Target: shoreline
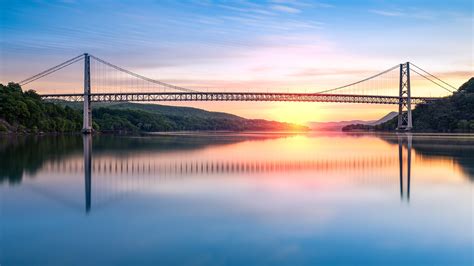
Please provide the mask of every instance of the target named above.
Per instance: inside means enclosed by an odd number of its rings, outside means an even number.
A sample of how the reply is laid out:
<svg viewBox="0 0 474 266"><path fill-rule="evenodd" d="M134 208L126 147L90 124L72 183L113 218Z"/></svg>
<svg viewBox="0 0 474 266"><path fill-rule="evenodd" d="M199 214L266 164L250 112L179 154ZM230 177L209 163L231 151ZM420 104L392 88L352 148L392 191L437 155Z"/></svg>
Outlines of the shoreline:
<svg viewBox="0 0 474 266"><path fill-rule="evenodd" d="M305 131L275 130L244 130L240 131L226 130L200 130L192 131L187 130L183 131L168 131L146 132L94 132L89 135L116 136L188 136L211 135L223 135L240 134L255 135L262 134L287 135L310 134L333 134L356 135L401 135L424 136L428 137L432 136L437 137L441 136L462 137L474 137L474 132L440 132L402 131L325 131L309 130ZM84 135L80 132L43 132L39 133L25 132L17 133L19 132L0 132L0 137L5 137L28 136L34 137L45 136L69 136Z"/></svg>

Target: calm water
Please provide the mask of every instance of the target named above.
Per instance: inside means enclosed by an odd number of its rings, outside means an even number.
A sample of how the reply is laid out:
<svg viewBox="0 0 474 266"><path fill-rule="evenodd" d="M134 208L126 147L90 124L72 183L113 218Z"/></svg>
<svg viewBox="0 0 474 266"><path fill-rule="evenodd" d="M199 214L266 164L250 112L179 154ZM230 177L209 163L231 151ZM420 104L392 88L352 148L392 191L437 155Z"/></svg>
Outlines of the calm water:
<svg viewBox="0 0 474 266"><path fill-rule="evenodd" d="M74 136L19 138L0 138L0 265L7 265L317 265L471 265L473 261L473 224L474 136L431 136L336 134L248 134L231 134L158 135L141 137L99 136L90 137Z"/></svg>

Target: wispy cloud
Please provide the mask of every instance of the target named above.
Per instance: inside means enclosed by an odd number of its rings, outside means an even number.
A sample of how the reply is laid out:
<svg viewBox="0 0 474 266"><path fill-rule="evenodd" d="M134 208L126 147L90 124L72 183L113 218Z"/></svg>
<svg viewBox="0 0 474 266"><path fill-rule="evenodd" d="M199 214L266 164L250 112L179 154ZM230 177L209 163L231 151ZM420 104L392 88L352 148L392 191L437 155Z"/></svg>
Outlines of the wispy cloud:
<svg viewBox="0 0 474 266"><path fill-rule="evenodd" d="M334 7L333 5L326 3L316 1L312 1L292 0L272 0L269 2L279 5L284 5L302 7L310 7L323 8L327 8Z"/></svg>
<svg viewBox="0 0 474 266"><path fill-rule="evenodd" d="M253 13L265 15L273 15L273 12L270 11L265 9L265 7L257 5L256 5L249 7L245 6L241 6L237 7L237 6L228 5L220 4L222 5L218 5L218 7L232 11L243 13Z"/></svg>
<svg viewBox="0 0 474 266"><path fill-rule="evenodd" d="M389 17L406 17L418 19L432 19L437 15L432 12L427 11L416 8L409 8L407 9L392 9L388 10L382 9L369 9L369 12L379 15Z"/></svg>
<svg viewBox="0 0 474 266"><path fill-rule="evenodd" d="M396 17L405 16L406 14L402 12L398 11L384 10L374 9L370 9L369 12L379 15L392 17Z"/></svg>
<svg viewBox="0 0 474 266"><path fill-rule="evenodd" d="M418 8L414 7L409 7L405 9L396 8L398 9L369 9L369 12L372 13L382 16L391 17L405 17L417 19L428 20L433 19L440 15L440 14L432 11Z"/></svg>
<svg viewBox="0 0 474 266"><path fill-rule="evenodd" d="M301 11L301 10L296 8L283 5L271 5L270 8L276 11L289 13L293 14L300 13Z"/></svg>

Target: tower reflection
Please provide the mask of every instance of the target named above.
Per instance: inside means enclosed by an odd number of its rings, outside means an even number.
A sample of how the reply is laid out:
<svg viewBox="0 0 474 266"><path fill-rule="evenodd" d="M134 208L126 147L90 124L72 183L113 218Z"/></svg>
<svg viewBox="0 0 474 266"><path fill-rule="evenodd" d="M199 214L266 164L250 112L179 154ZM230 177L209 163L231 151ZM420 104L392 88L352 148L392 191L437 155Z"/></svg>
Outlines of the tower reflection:
<svg viewBox="0 0 474 266"><path fill-rule="evenodd" d="M84 169L85 191L85 207L86 213L89 213L91 208L91 188L92 186L91 181L92 165L92 136L89 134L84 134L83 137L83 149L84 165Z"/></svg>
<svg viewBox="0 0 474 266"><path fill-rule="evenodd" d="M397 136L398 141L399 163L400 188L400 195L402 202L404 199L404 183L403 181L405 177L404 167L403 152L403 146L406 145L407 158L406 161L406 199L408 203L410 199L411 167L411 161L412 139L412 133L398 133Z"/></svg>

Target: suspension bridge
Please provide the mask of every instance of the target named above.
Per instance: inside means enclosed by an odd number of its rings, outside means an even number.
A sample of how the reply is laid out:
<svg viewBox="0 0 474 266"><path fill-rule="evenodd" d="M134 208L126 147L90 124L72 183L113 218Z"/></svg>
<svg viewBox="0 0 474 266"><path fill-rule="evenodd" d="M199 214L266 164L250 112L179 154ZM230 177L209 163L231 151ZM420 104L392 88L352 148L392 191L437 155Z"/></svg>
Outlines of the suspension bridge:
<svg viewBox="0 0 474 266"><path fill-rule="evenodd" d="M412 116L411 112L413 105L430 103L437 100L446 95L435 97L423 95L413 95L411 71L422 80L428 81L431 86L441 90L445 93L453 93L456 88L432 74L409 62L400 64L364 79L346 85L311 93L277 92L258 92L228 91L224 89L218 89L212 92L192 89L173 85L141 75L118 66L92 55L85 53L57 65L19 82L21 86L29 84L79 62L83 62L84 68L84 84L82 93L38 93L43 100L59 100L75 102L83 102L83 133L87 134L92 132L91 103L96 102L166 102L189 101L255 101L266 102L270 101L299 102L357 103L372 104L398 105L398 130L410 131L413 126Z"/></svg>

